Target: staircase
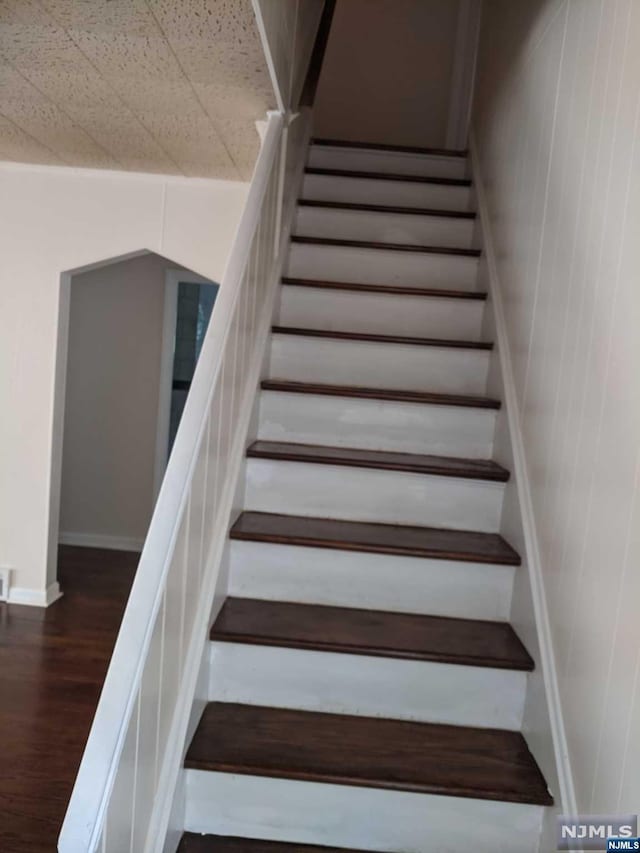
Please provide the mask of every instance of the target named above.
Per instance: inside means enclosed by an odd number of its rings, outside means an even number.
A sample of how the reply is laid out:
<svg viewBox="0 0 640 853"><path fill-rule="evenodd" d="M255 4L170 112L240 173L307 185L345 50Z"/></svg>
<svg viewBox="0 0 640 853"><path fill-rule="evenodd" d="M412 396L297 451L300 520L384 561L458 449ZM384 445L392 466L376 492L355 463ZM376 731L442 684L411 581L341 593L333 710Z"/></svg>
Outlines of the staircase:
<svg viewBox="0 0 640 853"><path fill-rule="evenodd" d="M317 140L311 147L259 401L257 437L247 450L244 508L230 530L229 594L211 630L209 700L186 754L184 853L278 853L367 850L425 853L535 853L544 807L553 804L546 783L520 732L527 678L534 662L508 622L513 580L521 558L498 533L508 471L490 459L499 401L485 396L493 344L481 338L486 295L476 289L478 262L466 158L460 153L376 148Z"/></svg>

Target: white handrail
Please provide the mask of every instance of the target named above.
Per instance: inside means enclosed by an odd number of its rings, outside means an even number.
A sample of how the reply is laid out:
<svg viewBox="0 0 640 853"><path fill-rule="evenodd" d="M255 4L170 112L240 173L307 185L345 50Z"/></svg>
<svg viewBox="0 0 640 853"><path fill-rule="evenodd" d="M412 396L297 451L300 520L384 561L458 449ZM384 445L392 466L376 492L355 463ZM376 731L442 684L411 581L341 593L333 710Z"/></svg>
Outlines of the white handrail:
<svg viewBox="0 0 640 853"><path fill-rule="evenodd" d="M176 778L196 680L231 510L231 502L259 368L269 326L273 296L282 260L279 227L283 202L282 179L293 193L290 156L301 158L299 150L283 144L288 134L282 114L271 112L242 217L223 279L172 451L59 840L60 853L92 853L96 850L139 853L158 844L152 836L166 826L166 803L157 804ZM298 120L296 134L306 130Z"/></svg>

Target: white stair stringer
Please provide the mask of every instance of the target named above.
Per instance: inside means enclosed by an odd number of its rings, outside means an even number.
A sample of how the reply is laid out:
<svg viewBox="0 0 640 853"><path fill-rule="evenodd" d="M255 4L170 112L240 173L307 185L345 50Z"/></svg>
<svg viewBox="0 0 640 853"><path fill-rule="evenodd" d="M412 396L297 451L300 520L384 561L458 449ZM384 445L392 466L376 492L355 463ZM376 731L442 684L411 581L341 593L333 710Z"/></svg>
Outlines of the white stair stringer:
<svg viewBox="0 0 640 853"><path fill-rule="evenodd" d="M241 836L391 853L519 853L537 853L543 808L533 805L293 780L188 769L186 773L186 829L191 832Z"/></svg>

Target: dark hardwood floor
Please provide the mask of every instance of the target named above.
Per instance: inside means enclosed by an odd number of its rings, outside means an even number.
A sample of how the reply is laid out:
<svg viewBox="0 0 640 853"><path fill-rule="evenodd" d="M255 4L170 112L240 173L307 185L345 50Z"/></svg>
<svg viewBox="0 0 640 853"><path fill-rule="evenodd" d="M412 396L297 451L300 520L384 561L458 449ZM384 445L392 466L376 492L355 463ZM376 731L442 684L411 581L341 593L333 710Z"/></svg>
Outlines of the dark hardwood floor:
<svg viewBox="0 0 640 853"><path fill-rule="evenodd" d="M280 391L290 393L301 393L330 396L351 397L401 402L476 408L500 409L502 402L487 397L472 395L448 394L437 392L395 389L373 388L357 386L335 385L294 381L274 378L275 379L264 379L260 385L263 390Z"/></svg>
<svg viewBox="0 0 640 853"><path fill-rule="evenodd" d="M385 204L352 203L341 201L332 201L298 198L298 207L313 207L326 209L349 210L389 213L414 216L419 215L452 218L476 219L477 215L475 211L449 210L436 208L427 208L413 207Z"/></svg>
<svg viewBox="0 0 640 853"><path fill-rule="evenodd" d="M373 172L347 169L325 168L308 168L305 169L305 174L380 180L430 184L438 185L468 187L471 186L471 180L464 178L435 177L411 174L398 174L382 172Z"/></svg>
<svg viewBox="0 0 640 853"><path fill-rule="evenodd" d="M379 241L367 241L351 239L344 239L298 235L293 235L290 239L292 243L325 246L345 247L403 252L452 255L479 258L481 254L480 250L442 246L437 246L383 242Z"/></svg>
<svg viewBox="0 0 640 853"><path fill-rule="evenodd" d="M229 538L234 539L322 548L462 561L511 565L520 565L521 557L499 534L437 528L350 521L249 511L243 511L231 529Z"/></svg>
<svg viewBox="0 0 640 853"><path fill-rule="evenodd" d="M544 805L553 803L543 777L520 732L429 723L422 723L265 707L212 702L207 705L186 757L185 767L200 770L389 789L393 790Z"/></svg>
<svg viewBox="0 0 640 853"><path fill-rule="evenodd" d="M308 462L349 467L358 467L475 479L502 482L508 481L510 475L506 469L491 460L471 459L389 451L378 451L359 448L351 448L315 445L292 442L282 442L263 440L257 440L252 443L247 451L248 458L256 458Z"/></svg>
<svg viewBox="0 0 640 853"><path fill-rule="evenodd" d="M362 609L227 597L210 633L211 640L217 641L413 660L430 661L528 671L534 670L534 662L509 623L504 622L390 612Z"/></svg>
<svg viewBox="0 0 640 853"><path fill-rule="evenodd" d="M345 850L340 848L259 840L224 836L200 835L193 833L185 833L178 849L178 853L359 853L359 851Z"/></svg>
<svg viewBox="0 0 640 853"><path fill-rule="evenodd" d="M321 289L376 293L392 295L396 297L400 295L419 296L434 298L441 298L486 301L488 293L484 291L470 291L439 288L415 287L392 285L329 281L318 279L310 279L287 277L281 279L283 285Z"/></svg>
<svg viewBox="0 0 640 853"><path fill-rule="evenodd" d="M313 287L325 290L350 290L356 293L385 293L392 296L421 296L434 297L438 299L477 299L481 301L487 301L487 292L483 290L453 290L440 287L404 287L393 284L368 284L346 281L327 281L317 278L293 278L285 276L281 282L289 287Z"/></svg>
<svg viewBox="0 0 640 853"><path fill-rule="evenodd" d="M293 336L355 341L422 346L461 349L484 350L492 350L494 345L490 342L435 338L429 338L412 336L377 334L308 328L289 327L274 325L272 329L272 334Z"/></svg>
<svg viewBox="0 0 640 853"><path fill-rule="evenodd" d="M59 578L64 596L47 609L0 604L0 725L2 729L2 756L0 764L0 853L52 853L57 848L57 838L72 789L139 557L134 553L70 547L60 547Z"/></svg>

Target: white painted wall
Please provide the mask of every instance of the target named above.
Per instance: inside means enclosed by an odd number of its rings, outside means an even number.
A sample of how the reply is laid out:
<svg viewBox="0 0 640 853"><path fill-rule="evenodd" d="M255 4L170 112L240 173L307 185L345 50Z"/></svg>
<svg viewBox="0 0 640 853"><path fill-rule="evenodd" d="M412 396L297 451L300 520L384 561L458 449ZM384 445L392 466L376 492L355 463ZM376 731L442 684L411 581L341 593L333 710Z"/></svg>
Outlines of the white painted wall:
<svg viewBox="0 0 640 853"><path fill-rule="evenodd" d="M236 182L175 178L139 174L0 164L0 405L2 412L0 425L0 564L13 570L13 584L20 600L44 604L47 587L54 594L60 467L62 408L53 404L57 373L61 381L65 374L69 287L61 273L144 250L154 251L213 280L220 280L246 195L248 185Z"/></svg>
<svg viewBox="0 0 640 853"><path fill-rule="evenodd" d="M178 266L155 254L148 254L72 276L71 291L60 517L61 541L121 547L140 547L146 533L154 503L155 440L158 414L166 271Z"/></svg>
<svg viewBox="0 0 640 853"><path fill-rule="evenodd" d="M640 5L634 0L484 0L474 124L496 258L522 435L563 716L578 810L598 813L637 812L640 795L640 624L640 382L640 241L640 54ZM524 612L527 590L516 585L513 613Z"/></svg>
<svg viewBox="0 0 640 853"><path fill-rule="evenodd" d="M444 147L447 133L458 21L459 0L337 0L331 31L317 93L314 120L314 135L327 138L428 147Z"/></svg>

